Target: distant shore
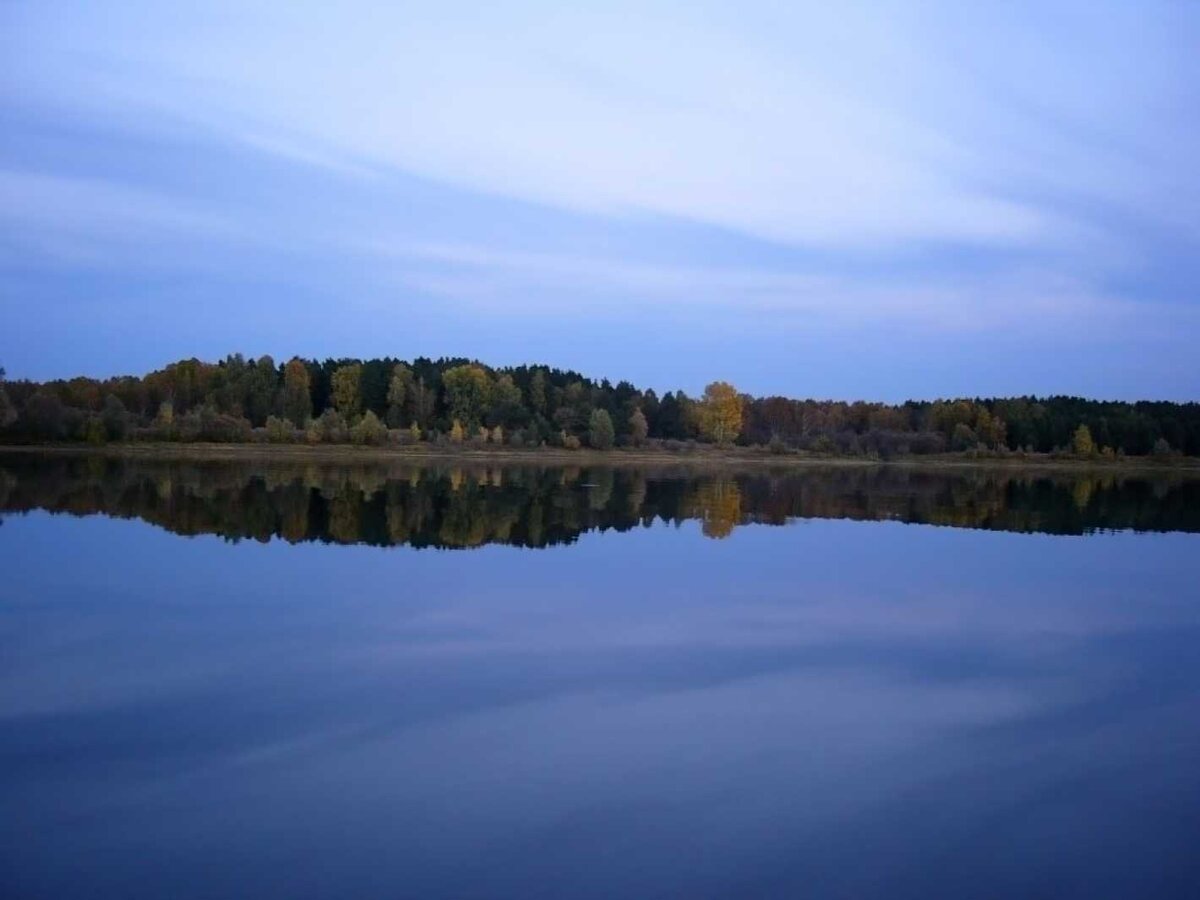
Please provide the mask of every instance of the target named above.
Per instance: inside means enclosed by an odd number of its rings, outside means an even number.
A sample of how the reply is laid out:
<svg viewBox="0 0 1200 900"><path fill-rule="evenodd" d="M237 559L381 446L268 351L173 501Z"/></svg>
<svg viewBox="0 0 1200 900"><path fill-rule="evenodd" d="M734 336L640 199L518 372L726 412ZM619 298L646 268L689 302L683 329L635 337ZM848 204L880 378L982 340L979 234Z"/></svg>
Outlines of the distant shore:
<svg viewBox="0 0 1200 900"><path fill-rule="evenodd" d="M584 448L577 450L550 447L530 448L419 445L383 446L281 444L134 442L93 446L82 444L0 444L0 454L59 455L194 461L314 462L327 463L430 463L622 466L627 465L666 465L732 467L748 466L774 468L896 466L942 468L952 467L1057 470L1136 471L1200 475L1200 457L1175 457L1164 460L1142 457L1083 459L1042 454L1019 454L976 456L960 453L897 456L888 459L795 452L776 454L763 448L702 446L682 451L651 448L621 448L603 451Z"/></svg>

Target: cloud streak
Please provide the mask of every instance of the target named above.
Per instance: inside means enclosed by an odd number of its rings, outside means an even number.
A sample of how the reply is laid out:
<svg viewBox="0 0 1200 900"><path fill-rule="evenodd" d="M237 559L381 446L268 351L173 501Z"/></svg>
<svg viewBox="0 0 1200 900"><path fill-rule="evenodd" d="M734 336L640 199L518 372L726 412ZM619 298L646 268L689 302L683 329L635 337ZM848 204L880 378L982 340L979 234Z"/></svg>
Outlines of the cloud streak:
<svg viewBox="0 0 1200 900"><path fill-rule="evenodd" d="M401 330L420 317L428 334L518 320L529 330L500 351L533 359L565 331L599 319L627 328L650 317L678 329L680 347L708 348L712 333L727 332L765 348L784 333L820 337L849 372L867 338L889 333L932 356L961 341L981 359L997 340L1014 350L1013 371L1039 366L1048 333L1059 334L1064 369L1088 372L1094 392L1119 393L1119 368L1137 369L1157 393L1178 396L1200 391L1183 349L1198 330L1191 286L1200 275L1200 189L1192 173L1200 148L1196 118L1200 14L1178 5L1012 5L989 10L952 4L795 4L610 6L601 11L542 4L329 7L219 2L187 9L145 5L29 4L1 10L7 53L0 84L0 283L6 297L54 297L62 279L101 271L143 295L167 272L196 292L215 274L266 321L291 292L335 307L351 331ZM786 368L786 356L764 361L761 350L731 351L727 378ZM0 340L10 370L25 357L22 342ZM873 380L891 391L894 375L880 365Z"/></svg>

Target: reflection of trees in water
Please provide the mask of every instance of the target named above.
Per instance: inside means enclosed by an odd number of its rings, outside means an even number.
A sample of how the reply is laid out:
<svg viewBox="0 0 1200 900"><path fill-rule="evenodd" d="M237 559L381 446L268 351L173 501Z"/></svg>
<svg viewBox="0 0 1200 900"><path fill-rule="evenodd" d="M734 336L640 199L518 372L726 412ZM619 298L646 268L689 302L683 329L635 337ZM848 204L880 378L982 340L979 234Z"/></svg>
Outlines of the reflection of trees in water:
<svg viewBox="0 0 1200 900"><path fill-rule="evenodd" d="M698 485L689 497L691 504L684 516L690 518L699 518L702 522L702 533L709 537L719 539L727 537L742 520L741 509L741 492L736 482L728 478L714 478Z"/></svg>
<svg viewBox="0 0 1200 900"><path fill-rule="evenodd" d="M722 538L746 523L780 524L797 517L890 520L998 530L1076 534L1105 529L1200 531L1200 481L1176 474L1157 476L1075 473L1046 475L979 469L949 471L884 467L830 467L788 471L714 474L687 470L473 465L293 464L127 460L98 457L39 457L21 455L0 459L0 510L37 509L141 518L182 534L216 534L231 538L474 548L492 542L537 548L572 541L589 530L626 530L656 521L675 522L698 518L707 537Z"/></svg>

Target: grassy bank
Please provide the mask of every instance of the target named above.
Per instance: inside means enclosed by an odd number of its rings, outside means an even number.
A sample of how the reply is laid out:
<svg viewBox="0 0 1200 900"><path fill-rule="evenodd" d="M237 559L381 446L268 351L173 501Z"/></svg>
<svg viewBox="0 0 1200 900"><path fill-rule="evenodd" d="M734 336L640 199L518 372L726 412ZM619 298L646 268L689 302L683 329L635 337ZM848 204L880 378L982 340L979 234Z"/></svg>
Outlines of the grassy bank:
<svg viewBox="0 0 1200 900"><path fill-rule="evenodd" d="M356 463L383 462L554 465L663 465L790 468L797 467L848 467L885 466L1172 472L1200 474L1200 460L1194 457L1101 459L1077 459L1045 454L1016 454L1004 456L975 456L953 453L898 457L887 460L796 452L778 455L761 448L700 446L684 451L643 448L625 448L602 451L583 449L416 445L400 446L314 445L296 444L162 443L139 442L93 446L77 444L0 445L0 453L39 454L200 461L242 461Z"/></svg>

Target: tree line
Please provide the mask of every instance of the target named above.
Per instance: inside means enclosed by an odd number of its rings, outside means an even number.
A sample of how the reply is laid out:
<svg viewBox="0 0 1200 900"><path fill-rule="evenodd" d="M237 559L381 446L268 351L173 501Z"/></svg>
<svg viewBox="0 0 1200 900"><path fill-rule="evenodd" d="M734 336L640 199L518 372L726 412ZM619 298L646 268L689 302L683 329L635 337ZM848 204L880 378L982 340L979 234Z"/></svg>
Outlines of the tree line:
<svg viewBox="0 0 1200 900"><path fill-rule="evenodd" d="M878 457L949 452L980 454L1059 453L1081 456L1200 455L1200 403L1098 401L1066 396L913 401L897 404L748 396L723 380L711 383L698 398L677 390L664 393L542 365L493 367L465 358L276 360L231 354L217 363L185 359L145 375L98 379L82 377L44 382L0 380L0 441L12 443L84 441L96 444L128 440L392 444L433 443L605 449L646 445L682 450L693 444L760 446L781 454L798 451Z"/></svg>

